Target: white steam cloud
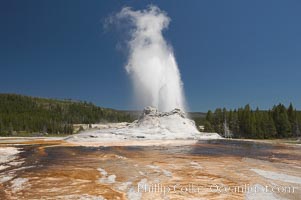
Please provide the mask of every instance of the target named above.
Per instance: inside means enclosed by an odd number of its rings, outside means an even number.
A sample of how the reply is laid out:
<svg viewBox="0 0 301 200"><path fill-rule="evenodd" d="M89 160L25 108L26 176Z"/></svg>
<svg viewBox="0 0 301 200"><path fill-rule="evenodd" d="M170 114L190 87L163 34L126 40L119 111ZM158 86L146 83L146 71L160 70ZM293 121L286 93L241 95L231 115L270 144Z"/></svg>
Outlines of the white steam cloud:
<svg viewBox="0 0 301 200"><path fill-rule="evenodd" d="M183 92L183 88L179 70L175 58L172 48L165 40L161 32L169 26L170 18L156 6L149 6L147 9L135 11L128 7L123 8L116 16L117 20L126 20L130 22L130 38L128 42L129 53L128 62L126 66L126 71L131 77L138 100L143 106L148 106L150 105L156 107L161 111L169 111L175 108L179 108L185 111L185 98Z"/></svg>

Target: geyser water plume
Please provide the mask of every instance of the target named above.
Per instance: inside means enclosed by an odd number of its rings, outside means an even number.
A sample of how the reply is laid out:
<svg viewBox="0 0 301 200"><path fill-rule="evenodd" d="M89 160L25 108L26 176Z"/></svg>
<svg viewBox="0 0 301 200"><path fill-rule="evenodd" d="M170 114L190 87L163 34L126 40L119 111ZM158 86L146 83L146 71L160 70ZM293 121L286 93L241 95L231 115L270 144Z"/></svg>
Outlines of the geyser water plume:
<svg viewBox="0 0 301 200"><path fill-rule="evenodd" d="M128 7L123 8L116 16L117 20L127 20L130 24L130 38L128 42L129 53L128 62L126 66L126 72L130 75L133 82L135 93L141 106L146 106L150 105L156 107L161 111L170 111L175 108L179 108L185 111L185 100L183 92L183 85L181 79L180 74L172 48L165 40L161 32L169 26L170 18L156 6L149 6L148 9L135 11Z"/></svg>

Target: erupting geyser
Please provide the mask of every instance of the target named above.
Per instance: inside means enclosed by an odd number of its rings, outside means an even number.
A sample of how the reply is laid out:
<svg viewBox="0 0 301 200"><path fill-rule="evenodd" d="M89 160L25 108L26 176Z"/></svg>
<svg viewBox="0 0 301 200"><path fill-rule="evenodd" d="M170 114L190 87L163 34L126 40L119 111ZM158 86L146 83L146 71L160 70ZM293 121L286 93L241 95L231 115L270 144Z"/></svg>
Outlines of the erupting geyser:
<svg viewBox="0 0 301 200"><path fill-rule="evenodd" d="M169 26L170 18L156 6L149 6L148 9L135 11L128 7L122 9L116 16L117 20L126 20L131 28L130 33L130 38L128 42L129 53L128 62L126 66L127 73L131 76L133 83L135 92L141 106L154 106L160 111L170 111L175 108L178 108L184 111L185 109L185 100L183 92L183 88L179 70L174 56L172 48L165 40L161 32Z"/></svg>
<svg viewBox="0 0 301 200"><path fill-rule="evenodd" d="M217 139L222 138L216 133L204 133L200 134L193 120L188 119L185 115L185 99L183 93L183 89L179 71L172 49L165 41L162 32L168 25L170 20L165 13L155 6L150 6L147 10L134 11L127 7L122 9L114 18L114 20L129 20L132 29L130 32L130 38L128 42L129 52L128 62L126 66L126 70L131 76L134 86L136 94L145 107L139 119L131 123L120 123L96 130L92 130L68 137L66 140L74 142L82 141L95 142L100 141L105 142L109 141L150 140L160 140L191 139L195 140L204 139Z"/></svg>

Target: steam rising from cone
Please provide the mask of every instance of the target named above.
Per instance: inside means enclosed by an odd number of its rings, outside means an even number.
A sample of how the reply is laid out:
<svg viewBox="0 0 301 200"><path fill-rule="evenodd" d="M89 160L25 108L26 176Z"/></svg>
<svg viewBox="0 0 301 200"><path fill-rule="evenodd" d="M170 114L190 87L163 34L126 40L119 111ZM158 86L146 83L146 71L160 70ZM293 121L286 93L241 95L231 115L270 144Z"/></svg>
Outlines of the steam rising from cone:
<svg viewBox="0 0 301 200"><path fill-rule="evenodd" d="M127 72L132 78L135 94L141 106L146 106L150 105L156 107L161 111L170 111L175 108L179 108L184 111L185 109L185 98L183 92L183 86L180 74L172 48L165 40L161 32L169 26L170 18L156 6L149 6L148 9L135 11L128 7L123 8L116 16L116 19L126 21L130 31L130 37L127 42L129 52L127 65L125 67Z"/></svg>

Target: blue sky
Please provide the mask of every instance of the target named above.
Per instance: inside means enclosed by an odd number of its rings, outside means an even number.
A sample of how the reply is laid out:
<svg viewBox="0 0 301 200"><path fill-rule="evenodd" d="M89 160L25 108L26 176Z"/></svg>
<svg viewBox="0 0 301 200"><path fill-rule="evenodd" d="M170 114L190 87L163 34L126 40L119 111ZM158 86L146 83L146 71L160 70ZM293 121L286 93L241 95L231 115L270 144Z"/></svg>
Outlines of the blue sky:
<svg viewBox="0 0 301 200"><path fill-rule="evenodd" d="M185 1L143 1L133 0L129 1L113 0L102 1L94 0L87 1L69 0L62 1L58 0L45 1L35 0L8 0L0 2L0 93L18 93L35 96L57 98L69 98L90 101L100 106L122 109L134 109L131 84L124 68L126 61L125 53L117 46L122 42L122 34L114 30L103 30L103 22L106 17L121 10L122 6L129 6L135 9L144 9L150 4L154 4L166 12L171 19L169 29L164 32L166 39L173 47L182 76L187 100L190 110L195 111L206 111L217 107L236 108L249 103L251 106L266 109L280 102L287 105L291 102L301 110L301 1L238 1L197 0Z"/></svg>

